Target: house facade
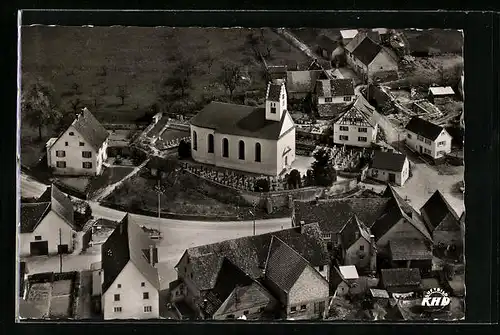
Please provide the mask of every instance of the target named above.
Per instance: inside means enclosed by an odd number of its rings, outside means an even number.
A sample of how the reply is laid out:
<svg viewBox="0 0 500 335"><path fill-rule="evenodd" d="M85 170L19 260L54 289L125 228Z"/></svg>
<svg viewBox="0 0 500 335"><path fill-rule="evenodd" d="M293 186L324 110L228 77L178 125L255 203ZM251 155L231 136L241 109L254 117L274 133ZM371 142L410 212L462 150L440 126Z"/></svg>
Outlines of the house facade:
<svg viewBox="0 0 500 335"><path fill-rule="evenodd" d="M351 103L355 100L355 87L353 79L330 79L326 80L318 80L316 84L315 93L315 98L319 119L330 119L336 116L344 110L345 106Z"/></svg>
<svg viewBox="0 0 500 335"><path fill-rule="evenodd" d="M371 178L381 181L392 183L400 186L404 185L409 176L409 161L405 155L398 153L375 151L373 159L368 173Z"/></svg>
<svg viewBox="0 0 500 335"><path fill-rule="evenodd" d="M406 134L405 143L410 149L417 152L417 153L426 155L435 160L437 160L445 157L445 155L451 152L452 137L444 128L424 119L414 116L406 126Z"/></svg>
<svg viewBox="0 0 500 335"><path fill-rule="evenodd" d="M340 232L341 245L342 255L341 259L344 266L354 266L358 269L368 272L376 272L376 260L377 254L376 250L375 237L371 233L369 228L354 215L345 225Z"/></svg>
<svg viewBox="0 0 500 335"><path fill-rule="evenodd" d="M197 114L190 122L192 156L195 161L222 167L260 174L276 176L291 165L295 158L295 125L287 109L287 93L284 84L268 84L265 108L257 108L246 106L213 102Z"/></svg>

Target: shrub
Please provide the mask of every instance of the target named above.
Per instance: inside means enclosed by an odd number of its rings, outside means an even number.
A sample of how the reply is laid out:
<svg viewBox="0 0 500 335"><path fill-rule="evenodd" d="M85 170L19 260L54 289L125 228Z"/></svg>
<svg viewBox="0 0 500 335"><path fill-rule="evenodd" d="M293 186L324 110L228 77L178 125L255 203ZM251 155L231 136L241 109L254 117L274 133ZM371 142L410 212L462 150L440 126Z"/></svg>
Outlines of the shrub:
<svg viewBox="0 0 500 335"><path fill-rule="evenodd" d="M190 158L191 154L191 148L188 142L181 140L178 147L178 155L180 159L185 159Z"/></svg>
<svg viewBox="0 0 500 335"><path fill-rule="evenodd" d="M260 178L262 179L258 179L256 183L254 188L255 192L269 192L270 190L270 185L269 180L265 178Z"/></svg>
<svg viewBox="0 0 500 335"><path fill-rule="evenodd" d="M330 154L326 150L322 149L317 151L314 155L315 160L312 165L313 174L314 178L314 183L319 186L331 186L337 179L337 172L333 167L330 162Z"/></svg>
<svg viewBox="0 0 500 335"><path fill-rule="evenodd" d="M292 188L300 188L301 186L301 177L300 173L297 169L293 169L290 173L287 179L287 181L288 185Z"/></svg>
<svg viewBox="0 0 500 335"><path fill-rule="evenodd" d="M130 151L130 157L133 162L135 165L139 165L147 158L147 154L139 148L133 147Z"/></svg>

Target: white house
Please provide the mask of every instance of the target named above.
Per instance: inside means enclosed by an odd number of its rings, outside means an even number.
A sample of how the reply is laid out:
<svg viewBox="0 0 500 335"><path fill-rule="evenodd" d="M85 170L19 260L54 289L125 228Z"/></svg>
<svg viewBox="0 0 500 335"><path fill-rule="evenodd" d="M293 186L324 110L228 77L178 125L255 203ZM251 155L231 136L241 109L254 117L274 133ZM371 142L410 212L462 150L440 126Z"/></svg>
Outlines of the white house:
<svg viewBox="0 0 500 335"><path fill-rule="evenodd" d="M448 86L444 87L430 87L429 90L429 98L434 102L437 100L449 97L454 97L455 93L452 87Z"/></svg>
<svg viewBox="0 0 500 335"><path fill-rule="evenodd" d="M73 206L70 199L53 185L48 191L50 193L50 197L47 202L29 203L21 203L20 232L19 237L20 257L28 256L49 255L60 253L72 253L76 241L77 233L80 229L75 224Z"/></svg>
<svg viewBox="0 0 500 335"><path fill-rule="evenodd" d="M399 186L403 186L409 176L409 162L405 154L391 152L375 151L373 157L369 172L369 175L374 179L385 182L393 183Z"/></svg>
<svg viewBox="0 0 500 335"><path fill-rule="evenodd" d="M333 125L333 144L343 144L351 146L364 147L370 147L372 143L376 142L377 133L378 129L378 125L373 116L373 112L375 109L360 95L358 95L355 102L336 118Z"/></svg>
<svg viewBox="0 0 500 335"><path fill-rule="evenodd" d="M158 272L154 265L156 260L154 243L149 237L137 224L130 222L128 213L102 246L101 257L101 275L102 285L101 308L105 320L116 319L154 319L159 318L159 289L160 289Z"/></svg>
<svg viewBox="0 0 500 335"><path fill-rule="evenodd" d="M54 174L67 175L99 175L102 171L103 162L107 159L107 150L109 133L90 112L86 107L76 117L72 123L59 137L50 139L46 145L48 166L53 169Z"/></svg>
<svg viewBox="0 0 500 335"><path fill-rule="evenodd" d="M287 93L284 84L269 84L267 88L265 107L255 107L217 102L212 102L191 119L190 123L192 156L195 161L226 168L268 175L277 176L285 169L289 168L295 159L295 125L292 118L287 110Z"/></svg>
<svg viewBox="0 0 500 335"><path fill-rule="evenodd" d="M343 107L355 100L355 85L353 79L331 79L327 80L318 80L316 84L316 97L318 112L320 118L327 118L335 116L338 112L342 111Z"/></svg>
<svg viewBox="0 0 500 335"><path fill-rule="evenodd" d="M452 137L444 128L433 123L418 117L413 117L406 126L406 136L405 141L407 146L418 153L427 155L434 159L442 158L447 154L451 152L451 147Z"/></svg>

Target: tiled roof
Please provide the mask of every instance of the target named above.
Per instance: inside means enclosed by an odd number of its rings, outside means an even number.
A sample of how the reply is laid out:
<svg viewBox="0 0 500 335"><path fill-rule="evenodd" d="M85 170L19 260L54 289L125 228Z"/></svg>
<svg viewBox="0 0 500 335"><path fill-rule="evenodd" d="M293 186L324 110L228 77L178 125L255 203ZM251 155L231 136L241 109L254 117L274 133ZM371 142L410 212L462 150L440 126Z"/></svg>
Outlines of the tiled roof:
<svg viewBox="0 0 500 335"><path fill-rule="evenodd" d="M59 216L69 224L72 228L80 231L81 227L75 227L74 214L74 210L73 205L69 197L63 193L53 184L51 187L51 209Z"/></svg>
<svg viewBox="0 0 500 335"><path fill-rule="evenodd" d="M76 118L72 125L75 129L95 150L99 150L99 149L108 137L109 133L91 113L87 108L84 108L82 112Z"/></svg>
<svg viewBox="0 0 500 335"><path fill-rule="evenodd" d="M254 279L261 278L263 273L271 241L273 235L277 237L289 245L308 261L314 267L328 264L329 260L328 252L323 242L318 224L312 224L308 225L304 225L302 233L300 228L293 228L260 235L244 237L212 244L187 249L186 253L189 258L191 264L193 275L192 280L198 289L203 290L212 288L215 284L216 277L224 258L228 259L237 266Z"/></svg>
<svg viewBox="0 0 500 335"><path fill-rule="evenodd" d="M389 297L388 292L385 290L379 289L375 289L371 288L370 291L372 297L377 298L384 298L388 299Z"/></svg>
<svg viewBox="0 0 500 335"><path fill-rule="evenodd" d="M387 170L389 171L400 172L403 170L404 164L406 160L406 155L398 153L389 152L375 151L374 154L372 163L371 167L375 169Z"/></svg>
<svg viewBox="0 0 500 335"><path fill-rule="evenodd" d="M396 200L390 199L387 204L387 206L384 211L382 215L376 219L376 220L370 228L372 233L375 237L376 240L378 240L386 234L392 227L398 223L403 216L401 211L397 204Z"/></svg>
<svg viewBox="0 0 500 335"><path fill-rule="evenodd" d="M234 135L273 140L279 139L281 129L288 112L283 113L281 121L266 120L265 113L265 108L258 108L249 106L218 102L212 102L191 119L190 123L195 126L212 129L221 134Z"/></svg>
<svg viewBox="0 0 500 335"><path fill-rule="evenodd" d="M45 203L25 203L21 204L20 230L20 233L32 233L44 217L49 213L51 205L49 201Z"/></svg>
<svg viewBox="0 0 500 335"><path fill-rule="evenodd" d="M351 96L355 94L354 89L355 87L354 80L350 78L344 78L342 79L318 80L317 83L317 95L321 97L334 97L347 96Z"/></svg>
<svg viewBox="0 0 500 335"><path fill-rule="evenodd" d="M369 228L364 225L357 217L356 215L353 215L348 221L345 225L340 232L342 241L342 247L346 250L360 238L363 238L370 242L370 237L371 233Z"/></svg>
<svg viewBox="0 0 500 335"><path fill-rule="evenodd" d="M126 265L130 261L155 288L159 289L159 279L157 269L152 266L149 262L149 250L150 246L154 246L154 242L150 240L148 236L137 224L130 222L128 213L102 246L101 256L102 266L104 273L104 278L102 288L103 294L110 287Z"/></svg>
<svg viewBox="0 0 500 335"><path fill-rule="evenodd" d="M42 202L50 202L51 200L51 192L52 194L51 186L48 186L42 194L37 200L37 202L41 203Z"/></svg>
<svg viewBox="0 0 500 335"><path fill-rule="evenodd" d="M222 314L232 313L238 311L252 309L258 306L266 306L274 301L274 297L261 285L257 282L253 280L252 284L245 286L239 286L235 287L229 296L225 301L220 308L221 315Z"/></svg>
<svg viewBox="0 0 500 335"><path fill-rule="evenodd" d="M406 126L405 129L432 141L436 140L441 133L443 129L442 127L435 124L431 122L418 117L413 117Z"/></svg>
<svg viewBox="0 0 500 335"><path fill-rule="evenodd" d="M322 70L313 70L311 71L287 71L286 88L289 93L312 93L314 89L317 79L328 79Z"/></svg>
<svg viewBox="0 0 500 335"><path fill-rule="evenodd" d="M305 269L308 264L307 261L289 246L278 238L277 239L274 235L271 240L271 244L269 250L269 255L266 262L265 275L266 279L271 281L278 288L283 292L288 293Z"/></svg>
<svg viewBox="0 0 500 335"><path fill-rule="evenodd" d="M349 198L347 199L319 199L316 205L315 201L307 202L298 200L294 201L295 221L298 225L299 221L303 221L307 224L317 222L324 233L338 233L353 215L357 216L359 220L369 226L383 213L390 198Z"/></svg>
<svg viewBox="0 0 500 335"><path fill-rule="evenodd" d="M426 245L423 240L419 239L409 238L397 238L389 241L389 247L391 255L392 260L396 261L405 260L432 260L433 255L430 249Z"/></svg>
<svg viewBox="0 0 500 335"><path fill-rule="evenodd" d="M388 288L396 286L416 286L421 284L421 277L420 272L418 268L397 268L393 269L381 269L381 280L385 288Z"/></svg>
<svg viewBox="0 0 500 335"><path fill-rule="evenodd" d="M342 104L336 104L328 103L326 104L319 104L317 108L318 108L318 111L319 117L324 119L326 118L333 119L337 117L343 113L346 109L346 106Z"/></svg>
<svg viewBox="0 0 500 335"><path fill-rule="evenodd" d="M456 213L438 189L433 194L422 207L420 210L429 231L433 231L446 220L450 223L455 224L458 229L460 226L460 219Z"/></svg>
<svg viewBox="0 0 500 335"><path fill-rule="evenodd" d="M375 108L371 105L368 102L362 95L357 95L354 102L346 106L345 112L339 114L335 121L337 121L342 118L345 114L359 112L371 126L374 127L377 123L374 117Z"/></svg>
<svg viewBox="0 0 500 335"><path fill-rule="evenodd" d="M280 101L281 88L281 84L277 84L269 83L268 86L267 94L266 99L270 101L276 101L276 102Z"/></svg>
<svg viewBox="0 0 500 335"><path fill-rule="evenodd" d="M267 67L267 70L269 74L281 73L285 73L286 75L287 67L286 65L282 65L280 66L271 66Z"/></svg>
<svg viewBox="0 0 500 335"><path fill-rule="evenodd" d="M365 65L369 65L375 58L381 50L383 48L369 37L367 37L354 49L355 50L351 53Z"/></svg>
<svg viewBox="0 0 500 335"><path fill-rule="evenodd" d="M335 41L324 35L320 35L317 42L319 47L325 50L330 53L334 51L338 46L338 43Z"/></svg>

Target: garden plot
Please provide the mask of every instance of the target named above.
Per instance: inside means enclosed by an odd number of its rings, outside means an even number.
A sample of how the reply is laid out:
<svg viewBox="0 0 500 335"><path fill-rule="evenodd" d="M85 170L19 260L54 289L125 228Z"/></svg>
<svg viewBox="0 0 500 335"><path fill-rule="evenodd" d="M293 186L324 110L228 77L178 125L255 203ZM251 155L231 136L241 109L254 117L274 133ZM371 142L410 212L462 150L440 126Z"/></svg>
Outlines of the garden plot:
<svg viewBox="0 0 500 335"><path fill-rule="evenodd" d="M41 318L46 318L49 316L51 295L52 286L51 283L35 283L31 285L28 294L27 301L34 305L37 309L41 311Z"/></svg>

